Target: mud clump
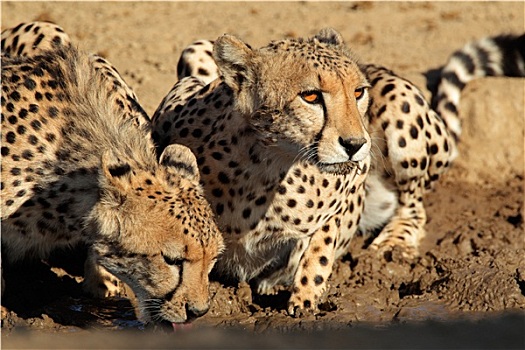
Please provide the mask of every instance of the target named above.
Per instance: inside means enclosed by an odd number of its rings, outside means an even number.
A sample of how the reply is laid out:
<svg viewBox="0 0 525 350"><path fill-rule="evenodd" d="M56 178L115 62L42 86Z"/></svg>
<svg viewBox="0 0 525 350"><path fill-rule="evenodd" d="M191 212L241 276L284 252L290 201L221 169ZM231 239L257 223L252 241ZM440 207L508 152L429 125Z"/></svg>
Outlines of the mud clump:
<svg viewBox="0 0 525 350"><path fill-rule="evenodd" d="M442 279L438 284L437 292L452 308L464 311L497 311L516 308L525 308L525 296L523 288L523 275L519 272L525 265L525 249L505 249L492 255L485 253L462 260L446 259L440 262L437 267L441 271Z"/></svg>

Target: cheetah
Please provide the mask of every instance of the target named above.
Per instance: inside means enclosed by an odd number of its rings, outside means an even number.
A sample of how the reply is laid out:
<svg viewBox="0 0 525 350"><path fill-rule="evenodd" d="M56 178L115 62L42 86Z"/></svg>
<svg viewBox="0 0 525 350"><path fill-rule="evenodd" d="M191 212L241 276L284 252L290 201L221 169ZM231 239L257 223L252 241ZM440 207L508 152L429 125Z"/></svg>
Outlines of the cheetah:
<svg viewBox="0 0 525 350"><path fill-rule="evenodd" d="M324 292L335 260L346 253L351 239L356 232L382 230L370 247L385 255L395 245L401 245L409 258L415 256L420 239L424 236L425 212L421 197L448 167L454 144L443 121L432 111L419 90L412 84L381 67L360 66L338 32L332 29L324 29L313 37L275 41L260 49L253 49L239 39L229 35L222 36L213 43L203 41L186 49L179 65L179 80L160 104L152 119L154 139L160 151L174 142L189 146L196 155L205 194L212 206L224 237L226 249L216 265L217 272L240 280L253 282L258 293L267 294L285 286L290 292L288 311L291 315L315 311ZM205 67L185 61L189 56L207 62Z"/></svg>
<svg viewBox="0 0 525 350"><path fill-rule="evenodd" d="M138 102L126 100L131 90L107 62L79 51L64 38L59 42L52 40L55 26L49 24L47 34L40 42L42 49L34 46L24 56L25 49L15 49L16 55L2 55L2 106L1 237L7 260L16 261L29 256L44 257L53 249L85 243L89 250L85 268L85 286L94 294L106 293L101 286L107 286L108 272L128 284L137 296L141 318L146 322L175 324L184 323L204 314L209 308L208 275L222 249L223 242L210 206L204 196L196 160L189 148L181 145L170 145L157 157L151 135L151 127ZM39 27L39 23L30 23L17 27L19 31ZM14 41L7 35L2 37L2 44Z"/></svg>
<svg viewBox="0 0 525 350"><path fill-rule="evenodd" d="M409 90L416 88L407 81L402 85L403 79L398 78L393 87L393 73L385 69L369 65L363 67L372 84L371 94L376 94L376 101L382 101L376 107L372 106L369 111L371 133L374 128L392 128L391 123L395 121L399 133L386 130L384 136L377 140L377 144L383 156L391 159L390 163L406 169L428 166L430 176L422 183L427 191L458 156L458 144L461 134L461 120L458 109L461 93L467 83L477 78L494 76L525 77L525 35L506 34L493 37L486 37L471 42L453 53L440 71L439 78L435 86L430 86L432 93L430 108L420 94L415 95L412 103L400 105L402 112L407 113L415 106L420 105L428 112L424 120L422 114L416 117L408 129L405 119L400 122L399 114L384 118L379 117L396 106L390 103L398 96L409 96ZM412 225L419 219L424 219L417 226L405 228L413 233L397 236L391 229L395 216L382 231L381 235L374 240L371 247L377 249L381 246L405 246L405 241L417 237L421 239L424 233L423 228L425 220L423 208L414 203L408 207L419 208L419 215L413 218ZM416 126L424 130L426 143L410 141L411 147L416 147L409 154L425 154L422 149L426 148L426 158L410 158L404 153L395 154L392 150L403 151L407 148L407 139L417 139L421 133ZM372 205L371 195L375 191L370 191L365 198L365 212L374 212L382 209ZM409 188L402 188L403 184L397 180L400 204ZM386 178L391 171L388 167L380 167L376 166L377 172L381 173L381 177ZM434 129L430 128L424 129L426 119L428 125L434 124ZM373 121L379 116L378 122ZM419 196L418 201L423 202ZM386 144L381 140L386 140ZM393 144L397 142L397 147Z"/></svg>

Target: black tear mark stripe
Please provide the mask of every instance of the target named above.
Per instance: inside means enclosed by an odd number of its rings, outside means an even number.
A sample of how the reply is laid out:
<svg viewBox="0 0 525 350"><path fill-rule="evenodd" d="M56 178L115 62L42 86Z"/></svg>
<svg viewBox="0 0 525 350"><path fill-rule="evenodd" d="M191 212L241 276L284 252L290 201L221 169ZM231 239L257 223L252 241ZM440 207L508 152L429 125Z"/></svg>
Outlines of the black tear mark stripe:
<svg viewBox="0 0 525 350"><path fill-rule="evenodd" d="M178 283L176 287L169 292L164 295L163 300L166 301L170 301L176 293L178 289L179 289L183 282L183 265L184 264L180 265L178 269L179 273Z"/></svg>

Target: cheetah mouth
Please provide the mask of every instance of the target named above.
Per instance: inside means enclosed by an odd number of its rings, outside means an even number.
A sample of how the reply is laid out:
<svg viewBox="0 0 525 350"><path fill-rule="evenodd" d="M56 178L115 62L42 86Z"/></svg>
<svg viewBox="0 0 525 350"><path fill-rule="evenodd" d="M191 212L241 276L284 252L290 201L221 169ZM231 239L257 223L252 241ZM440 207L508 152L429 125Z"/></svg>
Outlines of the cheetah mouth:
<svg viewBox="0 0 525 350"><path fill-rule="evenodd" d="M317 167L323 172L338 175L347 175L357 170L359 174L359 170L361 169L359 162L351 161L339 163L316 163Z"/></svg>
<svg viewBox="0 0 525 350"><path fill-rule="evenodd" d="M193 326L194 325L190 322L185 322L183 323L172 323L172 327L174 332L186 331L192 328Z"/></svg>
<svg viewBox="0 0 525 350"><path fill-rule="evenodd" d="M193 326L194 325L190 322L180 322L182 323L175 322L171 322L166 320L162 320L149 324L149 325L154 331L158 331L166 333L181 332L190 330Z"/></svg>

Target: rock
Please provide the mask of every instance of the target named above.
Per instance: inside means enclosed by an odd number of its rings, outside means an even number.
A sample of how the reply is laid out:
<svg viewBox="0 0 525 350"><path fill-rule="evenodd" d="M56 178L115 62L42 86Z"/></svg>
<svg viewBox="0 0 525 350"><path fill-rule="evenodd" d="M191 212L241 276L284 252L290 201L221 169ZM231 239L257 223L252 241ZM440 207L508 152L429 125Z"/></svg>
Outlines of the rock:
<svg viewBox="0 0 525 350"><path fill-rule="evenodd" d="M475 80L469 83L463 91L459 109L463 128L459 149L460 154L456 161L462 168L466 168L468 180L477 180L484 177L505 180L501 177L510 174L524 175L524 156L525 80L517 78L485 78Z"/></svg>

